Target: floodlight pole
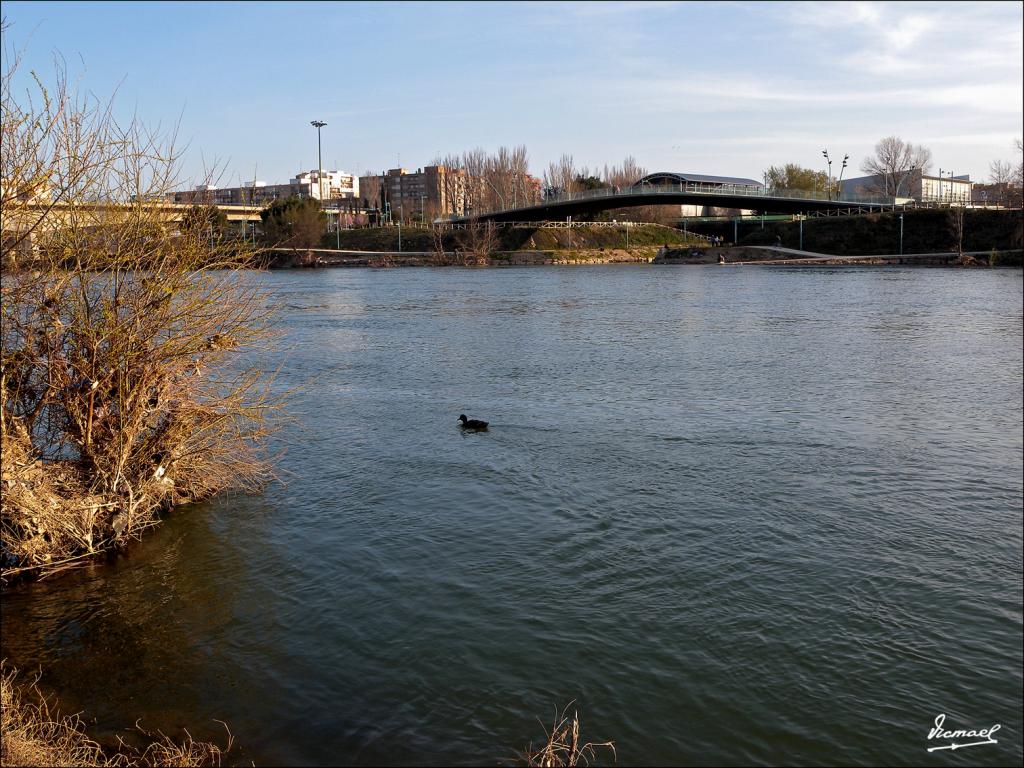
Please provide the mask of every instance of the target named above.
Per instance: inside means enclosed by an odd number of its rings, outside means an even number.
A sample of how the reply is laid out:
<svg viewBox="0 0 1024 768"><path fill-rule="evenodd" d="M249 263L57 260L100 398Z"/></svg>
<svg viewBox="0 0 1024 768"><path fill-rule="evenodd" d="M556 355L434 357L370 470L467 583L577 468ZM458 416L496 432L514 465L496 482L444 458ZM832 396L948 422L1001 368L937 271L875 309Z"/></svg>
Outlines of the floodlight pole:
<svg viewBox="0 0 1024 768"><path fill-rule="evenodd" d="M311 121L311 125L317 129L318 137L318 184L319 196L321 207L323 207L322 167L321 140L321 128L326 126L328 123L319 120Z"/></svg>

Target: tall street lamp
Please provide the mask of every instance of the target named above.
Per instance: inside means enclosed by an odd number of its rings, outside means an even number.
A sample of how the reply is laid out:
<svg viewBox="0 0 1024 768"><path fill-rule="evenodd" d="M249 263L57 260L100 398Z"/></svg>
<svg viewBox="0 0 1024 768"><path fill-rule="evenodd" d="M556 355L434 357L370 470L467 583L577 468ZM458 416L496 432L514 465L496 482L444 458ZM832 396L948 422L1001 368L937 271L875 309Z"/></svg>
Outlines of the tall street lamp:
<svg viewBox="0 0 1024 768"><path fill-rule="evenodd" d="M827 162L827 179L826 190L829 200L831 200L831 167L832 163L827 148L823 150L823 155Z"/></svg>
<svg viewBox="0 0 1024 768"><path fill-rule="evenodd" d="M311 125L317 129L318 137L318 186L320 203L323 207L322 169L321 140L321 128L327 125L327 123L319 120L311 121Z"/></svg>
<svg viewBox="0 0 1024 768"><path fill-rule="evenodd" d="M848 162L849 155L845 153L842 163L841 171L838 184L839 188L837 191L841 194L841 184L843 175Z"/></svg>

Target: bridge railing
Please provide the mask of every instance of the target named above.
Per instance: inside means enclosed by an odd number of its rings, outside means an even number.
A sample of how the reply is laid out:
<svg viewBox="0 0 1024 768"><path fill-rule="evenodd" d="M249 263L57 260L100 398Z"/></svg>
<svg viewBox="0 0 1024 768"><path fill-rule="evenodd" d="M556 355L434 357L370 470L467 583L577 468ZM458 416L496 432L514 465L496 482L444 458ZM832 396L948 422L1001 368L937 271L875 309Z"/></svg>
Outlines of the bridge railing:
<svg viewBox="0 0 1024 768"><path fill-rule="evenodd" d="M834 199L824 191L766 189L759 186L689 182L676 184L644 184L627 187L615 187L546 196L541 202L527 205L499 206L478 209L467 215L481 216L512 211L530 210L539 207L579 201L623 197L689 194L728 197L742 196L764 200L808 200L877 206L894 204L893 198L885 196L845 195L838 199ZM461 219L467 216L453 216L452 219Z"/></svg>

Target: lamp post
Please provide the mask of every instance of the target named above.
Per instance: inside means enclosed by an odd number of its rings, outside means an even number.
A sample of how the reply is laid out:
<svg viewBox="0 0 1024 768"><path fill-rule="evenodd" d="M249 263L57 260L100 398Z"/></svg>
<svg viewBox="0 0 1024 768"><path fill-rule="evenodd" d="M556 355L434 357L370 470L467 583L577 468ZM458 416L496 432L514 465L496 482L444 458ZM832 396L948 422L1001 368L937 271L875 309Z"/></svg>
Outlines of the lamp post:
<svg viewBox="0 0 1024 768"><path fill-rule="evenodd" d="M900 227L900 238L899 255L903 256L903 244L904 222L904 217L902 213L899 215Z"/></svg>
<svg viewBox="0 0 1024 768"><path fill-rule="evenodd" d="M841 188L842 178L848 163L849 155L844 153L844 157L842 162L841 171L839 179L839 189L837 190L841 195Z"/></svg>
<svg viewBox="0 0 1024 768"><path fill-rule="evenodd" d="M318 179L318 187L321 206L323 205L322 171L321 138L320 132L322 127L327 126L326 122L316 120L311 121L311 125L317 129L318 137L318 167L317 171Z"/></svg>
<svg viewBox="0 0 1024 768"><path fill-rule="evenodd" d="M823 155L827 162L827 174L826 191L828 199L831 200L831 168L832 162L830 157L827 148L823 150Z"/></svg>

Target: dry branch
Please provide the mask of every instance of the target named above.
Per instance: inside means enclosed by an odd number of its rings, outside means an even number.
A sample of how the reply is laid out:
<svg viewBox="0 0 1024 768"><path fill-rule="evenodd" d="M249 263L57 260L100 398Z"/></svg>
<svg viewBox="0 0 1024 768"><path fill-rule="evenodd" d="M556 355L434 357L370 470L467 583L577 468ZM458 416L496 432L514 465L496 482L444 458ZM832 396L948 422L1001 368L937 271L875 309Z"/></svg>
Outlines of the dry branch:
<svg viewBox="0 0 1024 768"><path fill-rule="evenodd" d="M579 717L574 709L571 718L568 713L574 702L570 702L559 714L557 710L550 730L540 723L545 732L545 743L538 748L534 748L532 743L519 755L526 765L548 768L587 766L598 759L598 750L609 750L614 764L617 758L613 742L594 743L590 742L581 743Z"/></svg>

